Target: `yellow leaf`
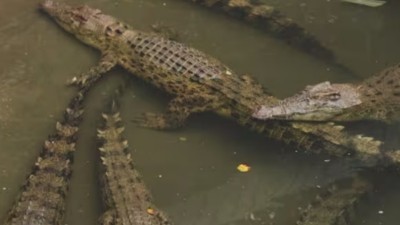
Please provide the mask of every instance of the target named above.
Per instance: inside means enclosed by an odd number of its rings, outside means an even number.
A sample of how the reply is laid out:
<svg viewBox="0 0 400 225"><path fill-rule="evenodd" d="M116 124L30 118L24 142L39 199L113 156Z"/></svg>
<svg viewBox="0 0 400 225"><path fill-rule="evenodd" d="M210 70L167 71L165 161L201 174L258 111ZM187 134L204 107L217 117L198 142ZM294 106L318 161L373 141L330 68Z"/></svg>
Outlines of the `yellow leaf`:
<svg viewBox="0 0 400 225"><path fill-rule="evenodd" d="M240 164L237 166L237 170L241 172L249 172L251 168L251 167L245 164Z"/></svg>
<svg viewBox="0 0 400 225"><path fill-rule="evenodd" d="M155 210L151 208L147 208L147 213L151 215L154 215L155 214Z"/></svg>

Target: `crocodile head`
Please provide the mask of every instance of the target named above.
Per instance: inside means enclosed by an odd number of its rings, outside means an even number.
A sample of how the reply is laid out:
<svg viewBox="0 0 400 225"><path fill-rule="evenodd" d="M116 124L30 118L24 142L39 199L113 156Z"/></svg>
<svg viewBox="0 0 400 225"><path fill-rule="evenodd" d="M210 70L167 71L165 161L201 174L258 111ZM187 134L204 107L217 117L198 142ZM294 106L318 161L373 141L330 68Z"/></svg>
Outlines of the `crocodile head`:
<svg viewBox="0 0 400 225"><path fill-rule="evenodd" d="M74 35L85 43L90 45L94 47L102 47L105 38L106 30L109 25L117 23L116 19L104 14L98 9L91 8L85 5L73 7L64 3L57 2L50 0L46 0L40 4L40 8L44 11L54 19L55 19L58 24L66 30Z"/></svg>
<svg viewBox="0 0 400 225"><path fill-rule="evenodd" d="M332 84L329 82L323 82L318 84L308 86L301 92L293 96L280 101L278 105L274 106L262 106L253 113L253 117L259 119L275 119L294 120L317 121L329 120L342 113L349 108L362 103L358 89L356 86L348 84Z"/></svg>

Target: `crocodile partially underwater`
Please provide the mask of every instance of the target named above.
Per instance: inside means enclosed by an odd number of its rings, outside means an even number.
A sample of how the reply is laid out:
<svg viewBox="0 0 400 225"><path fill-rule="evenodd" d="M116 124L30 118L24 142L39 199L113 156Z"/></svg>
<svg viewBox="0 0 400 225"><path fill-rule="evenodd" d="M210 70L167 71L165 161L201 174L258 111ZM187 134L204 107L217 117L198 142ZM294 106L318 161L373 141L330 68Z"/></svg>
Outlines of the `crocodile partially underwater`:
<svg viewBox="0 0 400 225"><path fill-rule="evenodd" d="M103 200L105 207L105 211L99 220L100 224L107 225L167 225L172 224L164 213L153 204L151 195L145 184L139 172L133 163L131 154L129 152L127 140L123 138L122 133L124 129L118 109L114 100L109 113L103 113L102 115L104 122L97 135L99 139L102 143L99 149L101 157L102 167L101 177L102 185Z"/></svg>
<svg viewBox="0 0 400 225"><path fill-rule="evenodd" d="M314 85L310 85L298 94L280 101L279 105L272 107L268 106L262 106L253 112L253 116L258 119L276 119L293 120L316 121L344 121L367 120L377 120L387 122L399 121L400 117L400 64L389 67L360 83L350 84L332 84L329 82L324 82ZM318 96L326 96L327 93L331 93L331 97L324 99Z"/></svg>
<svg viewBox="0 0 400 225"><path fill-rule="evenodd" d="M136 224L151 225L166 225L172 223L165 213L159 210L154 204L149 190L144 183L139 172L136 167L129 152L127 140L122 135L124 129L122 120L116 102L112 101L111 108L108 113L102 113L103 123L98 130L98 137L101 143L99 150L101 161L101 169L100 176L103 200L105 207L105 211L99 220L100 224L111 225L109 224L126 225ZM372 191L372 184L357 174L356 176L335 182L327 187L318 192L317 196L305 209L301 210L300 217L297 222L298 225L341 225L350 224L355 220L356 208L363 198Z"/></svg>
<svg viewBox="0 0 400 225"><path fill-rule="evenodd" d="M90 84L81 89L75 97L70 102L64 113L63 122L56 122L56 132L48 137L34 166L32 172L27 178L26 182L22 188L22 192L7 215L3 225L62 225L65 212L65 199L67 195L70 177L72 172L72 164L73 154L76 148L77 134L82 119L83 109L83 101L86 94L90 88Z"/></svg>
<svg viewBox="0 0 400 225"><path fill-rule="evenodd" d="M144 183L139 172L133 162L131 154L129 152L127 140L123 138L122 134L124 130L121 117L116 102L112 101L110 112L101 114L104 120L100 129L98 129L98 137L102 143L99 149L102 165L102 171L99 173L101 177L103 200L105 207L105 211L99 220L100 224L111 225L109 224L126 225L136 224L151 225L166 225L172 223L165 213L156 208L154 204L149 190ZM297 222L298 225L339 225L352 224L355 218L356 208L360 203L362 199L372 191L372 184L357 174L356 176L335 182L318 193L316 198L307 207L301 211L300 217Z"/></svg>
<svg viewBox="0 0 400 225"><path fill-rule="evenodd" d="M147 113L140 121L142 126L160 129L170 129L182 126L190 114L207 111L211 111L224 117L232 119L244 126L270 137L309 151L324 152L337 156L360 155L365 159L372 155L374 159L386 159L387 154L381 154L381 143L370 138L366 138L359 135L351 135L344 132L341 127L328 124L306 127L301 124L284 121L262 121L252 117L254 110L265 105L272 107L279 104L279 100L264 90L262 86L249 76L240 76L217 60L197 50L180 43L165 38L156 34L143 32L136 30L114 18L86 5L74 7L63 3L48 0L43 2L41 6L59 25L85 43L100 50L103 55L99 63L87 72L73 79L73 83L77 85L83 85L87 82L98 79L114 67L119 65L146 81L175 97L170 101L166 114L159 114ZM333 135L319 135L321 129ZM329 93L323 98L329 98L333 94ZM310 128L314 132L309 132Z"/></svg>
<svg viewBox="0 0 400 225"><path fill-rule="evenodd" d="M305 29L293 20L285 15L278 9L265 3L265 1L255 0L185 0L187 1L205 6L214 10L222 12L230 16L238 19L263 30L294 47L315 57L319 60L324 61L331 66L342 69L342 71L350 75L356 75L350 69L338 61L334 53L328 46L317 39L315 35Z"/></svg>
<svg viewBox="0 0 400 225"><path fill-rule="evenodd" d="M366 179L358 175L355 176L355 177L334 182L317 195L317 197L305 208L301 210L301 214L296 224L299 225L348 225L353 224L357 213L357 208L360 204L372 191L373 185Z"/></svg>
<svg viewBox="0 0 400 225"><path fill-rule="evenodd" d="M63 27L88 44L101 50L103 55L99 65L92 68L89 72L73 80L77 84L82 85L89 80L96 80L116 65L120 65L175 97L170 103L166 114L162 115L152 114L147 114L142 125L160 129L181 127L191 113L206 111L212 111L218 114L235 120L239 123L268 136L305 149L317 152L325 152L336 155L343 156L353 153L381 158L380 143L370 139L357 136L351 136L342 131L342 127L326 124L314 126L284 121L262 121L252 118L253 111L263 105L272 107L278 105L280 101L265 91L261 86L248 76L239 76L216 60L198 51L156 35L132 30L129 26L118 21L112 17L102 14L100 10L95 9L85 6L75 8L67 5L50 1L45 1L42 6ZM321 99L333 99L337 98L337 93L324 94ZM322 129L324 135L318 135ZM338 201L342 200L339 194ZM327 138L327 133L332 134Z"/></svg>

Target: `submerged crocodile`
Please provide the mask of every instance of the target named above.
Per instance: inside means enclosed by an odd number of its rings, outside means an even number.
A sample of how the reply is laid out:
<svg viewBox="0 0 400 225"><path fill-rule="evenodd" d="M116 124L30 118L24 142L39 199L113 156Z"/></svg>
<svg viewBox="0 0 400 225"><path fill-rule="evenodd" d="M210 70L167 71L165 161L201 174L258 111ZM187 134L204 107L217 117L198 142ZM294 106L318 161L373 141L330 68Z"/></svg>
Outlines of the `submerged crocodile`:
<svg viewBox="0 0 400 225"><path fill-rule="evenodd" d="M274 119L324 121L343 121L366 120L378 120L388 122L399 120L400 116L400 64L388 68L358 84L330 84L330 82L325 82L318 84L309 86L300 93L281 101L277 106L271 107L269 105L258 108L253 114L254 117L260 119ZM326 96L327 93L331 93L330 98L315 98L319 96Z"/></svg>
<svg viewBox="0 0 400 225"><path fill-rule="evenodd" d="M128 152L128 142L121 136L124 129L121 123L121 118L115 103L113 102L110 113L102 114L104 121L102 128L98 130L98 137L102 143L99 149L102 163L102 178L101 176L103 197L106 211L100 219L100 224L109 225L165 225L172 224L168 219L163 212L157 209L152 202L152 198L150 193L143 181L140 175L132 161L132 157Z"/></svg>
<svg viewBox="0 0 400 225"><path fill-rule="evenodd" d="M348 68L338 62L333 52L327 46L320 42L317 38L294 21L284 15L274 7L270 6L259 0L186 0L188 1L202 5L225 13L230 16L246 22L256 27L263 29L292 46L316 57L321 60L322 60L331 65L341 69L351 75L355 74Z"/></svg>
<svg viewBox="0 0 400 225"><path fill-rule="evenodd" d="M197 50L155 34L135 30L111 16L104 14L99 10L84 5L75 7L63 3L47 0L41 4L42 9L50 15L59 25L85 43L100 50L103 55L99 63L81 76L72 80L74 84L83 85L87 82L98 79L114 67L119 65L148 82L174 96L170 102L165 114L146 113L140 121L142 126L160 129L176 128L182 126L190 114L207 111L211 111L224 117L232 119L240 124L274 139L283 141L306 150L313 151L318 153L323 151L336 156L359 155L381 159L387 156L380 153L380 143L370 138L345 133L341 128L330 124L319 125L315 127L305 127L301 124L284 121L262 121L252 117L254 110L265 105L273 107L279 104L279 100L264 90L262 86L249 76L240 76L217 60ZM333 94L329 93L323 98L329 98ZM319 134L321 129L325 132L324 136ZM334 136L329 136L330 132Z"/></svg>
<svg viewBox="0 0 400 225"><path fill-rule="evenodd" d="M353 224L355 217L357 207L363 199L371 193L372 189L372 184L360 177L354 177L349 185L347 181L336 182L329 188L323 192L317 195L316 199L303 210L302 210L300 218L297 222L297 225L348 225Z"/></svg>
<svg viewBox="0 0 400 225"><path fill-rule="evenodd" d="M6 219L3 224L8 225L62 225L65 212L65 199L67 195L69 181L72 171L71 165L77 139L78 128L82 120L84 95L88 92L89 86L84 86L70 102L64 114L63 121L56 124L56 133L51 135L45 142L39 157L36 162L32 172L28 177L22 189L23 190L18 199L8 214Z"/></svg>

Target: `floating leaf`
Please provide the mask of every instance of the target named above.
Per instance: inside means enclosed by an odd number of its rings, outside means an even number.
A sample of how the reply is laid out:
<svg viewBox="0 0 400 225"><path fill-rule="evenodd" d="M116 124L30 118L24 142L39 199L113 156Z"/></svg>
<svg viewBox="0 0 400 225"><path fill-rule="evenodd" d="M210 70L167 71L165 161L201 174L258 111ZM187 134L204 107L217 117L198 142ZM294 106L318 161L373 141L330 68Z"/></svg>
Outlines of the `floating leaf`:
<svg viewBox="0 0 400 225"><path fill-rule="evenodd" d="M241 172L249 172L251 168L251 167L245 164L240 164L237 166L237 170Z"/></svg>

